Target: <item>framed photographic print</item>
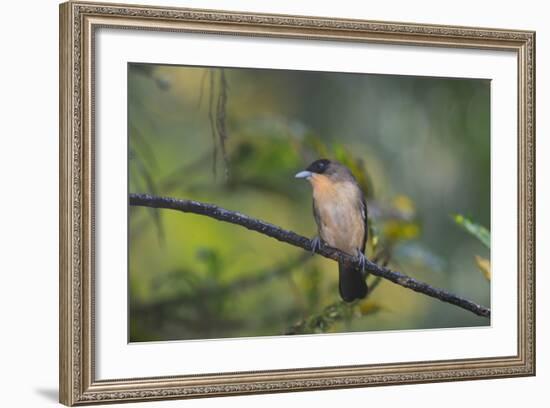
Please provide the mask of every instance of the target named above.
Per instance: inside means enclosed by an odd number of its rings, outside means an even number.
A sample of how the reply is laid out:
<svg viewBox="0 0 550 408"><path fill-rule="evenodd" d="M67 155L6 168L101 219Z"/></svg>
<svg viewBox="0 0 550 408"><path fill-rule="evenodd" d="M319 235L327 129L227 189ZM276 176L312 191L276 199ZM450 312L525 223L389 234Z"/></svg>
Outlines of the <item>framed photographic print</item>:
<svg viewBox="0 0 550 408"><path fill-rule="evenodd" d="M60 5L60 401L66 405L369 386L535 375L535 164L535 32L446 26L78 2Z"/></svg>

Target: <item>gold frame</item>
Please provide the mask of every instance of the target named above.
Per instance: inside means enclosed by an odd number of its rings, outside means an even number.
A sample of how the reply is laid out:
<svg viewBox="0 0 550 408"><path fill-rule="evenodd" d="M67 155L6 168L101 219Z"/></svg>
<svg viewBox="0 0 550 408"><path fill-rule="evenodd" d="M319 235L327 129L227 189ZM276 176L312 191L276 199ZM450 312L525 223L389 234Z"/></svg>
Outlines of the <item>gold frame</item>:
<svg viewBox="0 0 550 408"><path fill-rule="evenodd" d="M505 377L535 375L535 32L526 31L321 18L143 6L69 2L60 5L60 399L66 405L291 391ZM518 355L488 358L268 371L128 379L96 380L94 374L94 146L93 54L95 29L107 27L256 36L422 45L514 51L517 55L518 75Z"/></svg>

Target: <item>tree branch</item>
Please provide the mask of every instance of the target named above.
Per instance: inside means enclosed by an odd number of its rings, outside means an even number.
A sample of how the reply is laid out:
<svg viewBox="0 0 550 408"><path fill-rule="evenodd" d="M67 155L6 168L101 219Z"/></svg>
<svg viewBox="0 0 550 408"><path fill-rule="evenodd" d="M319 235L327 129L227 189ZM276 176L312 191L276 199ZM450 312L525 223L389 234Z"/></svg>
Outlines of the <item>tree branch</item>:
<svg viewBox="0 0 550 408"><path fill-rule="evenodd" d="M248 229L276 239L280 241L310 251L312 246L311 240L292 231L286 230L272 224L253 218L241 213L225 209L212 204L189 200L153 196L146 194L130 194L129 200L131 205L148 207L169 209L207 216L222 221L242 226ZM490 309L447 291L433 287L426 283L417 280L402 273L394 271L367 260L365 267L369 273L386 279L398 285L454 305L483 317L490 318ZM327 258L359 267L358 262L356 258L329 246L324 245L316 252Z"/></svg>

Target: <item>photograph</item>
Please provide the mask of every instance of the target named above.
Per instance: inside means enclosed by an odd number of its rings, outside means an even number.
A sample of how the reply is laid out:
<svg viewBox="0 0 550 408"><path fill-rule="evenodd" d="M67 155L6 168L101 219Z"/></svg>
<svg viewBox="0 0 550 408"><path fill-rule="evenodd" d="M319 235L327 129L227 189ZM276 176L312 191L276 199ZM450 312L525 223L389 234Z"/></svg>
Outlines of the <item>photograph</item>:
<svg viewBox="0 0 550 408"><path fill-rule="evenodd" d="M404 385L414 392L421 384L536 376L535 230L536 30L521 21L487 20L425 20L420 13L407 20L392 8L375 20L376 14L306 13L209 9L186 6L111 4L70 1L59 6L59 118L59 148L59 303L59 401L66 406L250 395Z"/></svg>
<svg viewBox="0 0 550 408"><path fill-rule="evenodd" d="M353 332L420 330L490 327L491 317L459 306L462 298L480 308L491 307L491 80L487 78L460 78L237 67L175 65L127 62L128 221L128 339L130 343L267 336L336 335ZM449 303L456 294L460 299Z"/></svg>

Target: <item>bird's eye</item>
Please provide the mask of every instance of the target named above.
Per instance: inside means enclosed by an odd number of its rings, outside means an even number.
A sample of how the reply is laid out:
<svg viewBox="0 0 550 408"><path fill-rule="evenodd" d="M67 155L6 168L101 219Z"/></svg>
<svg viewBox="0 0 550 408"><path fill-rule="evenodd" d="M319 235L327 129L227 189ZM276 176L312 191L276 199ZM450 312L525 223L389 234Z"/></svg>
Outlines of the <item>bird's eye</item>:
<svg viewBox="0 0 550 408"><path fill-rule="evenodd" d="M317 173L322 174L327 170L329 166L329 162L327 160L321 159L312 163L306 170L311 171Z"/></svg>

